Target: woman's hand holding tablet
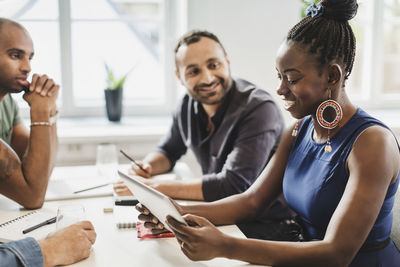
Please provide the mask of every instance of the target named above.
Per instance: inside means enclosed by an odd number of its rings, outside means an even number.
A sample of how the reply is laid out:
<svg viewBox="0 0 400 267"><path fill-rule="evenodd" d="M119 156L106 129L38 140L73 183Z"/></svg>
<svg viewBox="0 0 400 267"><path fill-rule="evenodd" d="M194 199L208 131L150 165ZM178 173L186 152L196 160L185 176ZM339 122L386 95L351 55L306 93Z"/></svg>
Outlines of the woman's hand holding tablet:
<svg viewBox="0 0 400 267"><path fill-rule="evenodd" d="M157 221L152 218L152 220L155 224L156 228L161 229L160 233L166 231L162 228L164 227L169 230L171 230L169 226L165 224L167 216L169 215L179 222L183 224L187 225L180 213L171 201L173 201L170 198L136 179L134 176L130 175L126 172L119 170L118 173L127 186L142 205L146 207L146 208L149 213L146 215L146 210L142 207L138 206L138 209L142 214L138 217L143 216L147 216L151 215L150 212L159 220ZM156 234L155 230L158 230L153 228L153 233ZM159 224L161 221L162 225ZM147 221L148 217L145 221Z"/></svg>

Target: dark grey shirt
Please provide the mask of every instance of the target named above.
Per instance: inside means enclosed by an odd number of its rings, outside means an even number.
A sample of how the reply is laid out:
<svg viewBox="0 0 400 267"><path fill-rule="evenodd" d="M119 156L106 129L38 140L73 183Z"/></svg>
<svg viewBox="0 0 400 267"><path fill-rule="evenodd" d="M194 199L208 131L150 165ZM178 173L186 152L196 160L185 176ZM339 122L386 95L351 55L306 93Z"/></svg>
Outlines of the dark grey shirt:
<svg viewBox="0 0 400 267"><path fill-rule="evenodd" d="M267 92L242 79L235 79L232 87L215 114L211 119L214 125L214 129L209 134L206 130L208 118L201 104L193 99L188 95L184 96L173 117L173 123L168 134L157 149L167 156L173 167L178 159L187 152L187 148L191 148L202 168L203 176L202 191L206 201L212 201L243 192L253 183L261 172L276 149L284 128L283 120L279 109Z"/></svg>

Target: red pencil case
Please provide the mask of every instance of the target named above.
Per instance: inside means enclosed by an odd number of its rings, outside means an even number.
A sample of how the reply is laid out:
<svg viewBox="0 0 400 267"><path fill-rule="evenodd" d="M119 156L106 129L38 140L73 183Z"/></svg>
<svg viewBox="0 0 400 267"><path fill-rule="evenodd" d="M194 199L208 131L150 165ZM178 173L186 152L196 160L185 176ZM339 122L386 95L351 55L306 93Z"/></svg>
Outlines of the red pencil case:
<svg viewBox="0 0 400 267"><path fill-rule="evenodd" d="M155 235L156 234L152 234L151 230L148 228L146 228L142 222L138 222L136 223L137 233L137 237L141 239L147 239L162 238L171 237L175 237L174 233L170 232L163 233Z"/></svg>

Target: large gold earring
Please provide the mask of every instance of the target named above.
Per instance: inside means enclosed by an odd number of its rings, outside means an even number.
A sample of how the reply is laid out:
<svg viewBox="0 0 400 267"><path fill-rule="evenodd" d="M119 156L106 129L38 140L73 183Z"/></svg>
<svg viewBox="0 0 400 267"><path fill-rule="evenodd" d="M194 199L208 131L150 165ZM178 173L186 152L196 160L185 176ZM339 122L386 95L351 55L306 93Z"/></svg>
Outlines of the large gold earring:
<svg viewBox="0 0 400 267"><path fill-rule="evenodd" d="M328 129L328 137L325 148L325 152L331 152L332 150L331 144L330 141L330 130L338 126L338 125L342 118L343 114L342 109L338 102L335 101L331 99L331 91L329 91L329 99L321 103L317 109L316 113L316 117L317 121L321 127ZM326 108L328 108L328 107L332 108L336 113L336 115L334 119L330 122L324 119L323 114Z"/></svg>

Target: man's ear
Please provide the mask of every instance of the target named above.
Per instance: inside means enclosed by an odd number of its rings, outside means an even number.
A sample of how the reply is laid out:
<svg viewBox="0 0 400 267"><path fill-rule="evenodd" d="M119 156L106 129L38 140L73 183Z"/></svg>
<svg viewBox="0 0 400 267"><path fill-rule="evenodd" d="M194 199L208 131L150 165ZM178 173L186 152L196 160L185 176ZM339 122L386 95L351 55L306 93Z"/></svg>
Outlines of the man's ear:
<svg viewBox="0 0 400 267"><path fill-rule="evenodd" d="M183 85L180 74L178 69L175 69L175 74L178 80L179 80L182 85Z"/></svg>
<svg viewBox="0 0 400 267"><path fill-rule="evenodd" d="M329 85L334 86L341 82L343 77L343 71L340 65L338 64L332 64L329 66L328 75L328 81Z"/></svg>

